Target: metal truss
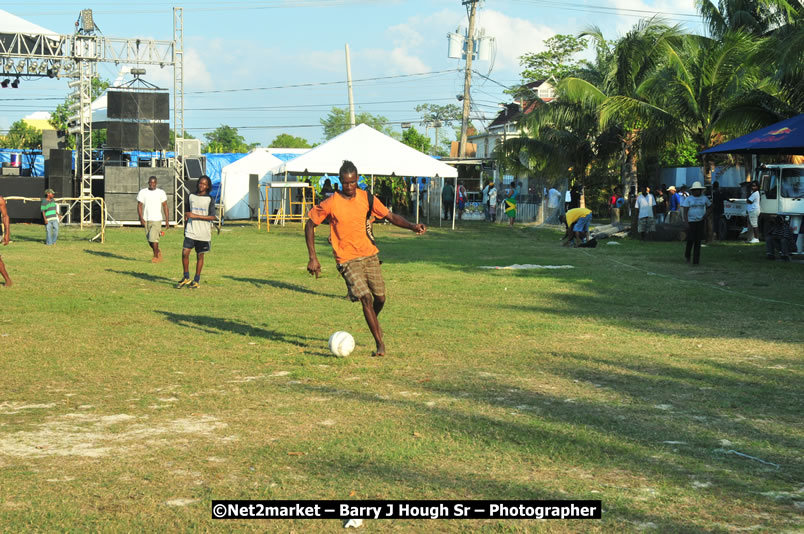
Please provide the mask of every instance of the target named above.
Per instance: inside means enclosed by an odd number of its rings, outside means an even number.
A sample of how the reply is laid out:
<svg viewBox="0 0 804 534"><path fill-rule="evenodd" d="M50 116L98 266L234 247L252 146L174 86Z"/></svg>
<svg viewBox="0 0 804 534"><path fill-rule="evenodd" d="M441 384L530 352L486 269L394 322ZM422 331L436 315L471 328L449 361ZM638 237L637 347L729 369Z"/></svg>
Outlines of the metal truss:
<svg viewBox="0 0 804 534"><path fill-rule="evenodd" d="M176 196L176 221L182 223L184 191L184 163L178 138L184 131L183 9L174 7L174 41L112 38L97 35L92 32L78 32L72 35L51 35L7 34L0 41L0 75L8 77L31 77L70 78L68 85L73 90L71 95L74 124L69 131L75 135L79 145L76 178L80 181L79 200L81 215L81 226L92 223L92 112L92 80L96 77L98 62L112 62L116 64L156 65L174 67L174 130L177 141L175 146Z"/></svg>
<svg viewBox="0 0 804 534"><path fill-rule="evenodd" d="M174 110L174 131L175 177L174 212L177 224L184 222L185 200L187 189L184 182L185 155L184 150L184 59L183 40L183 8L175 6L173 10L174 18Z"/></svg>

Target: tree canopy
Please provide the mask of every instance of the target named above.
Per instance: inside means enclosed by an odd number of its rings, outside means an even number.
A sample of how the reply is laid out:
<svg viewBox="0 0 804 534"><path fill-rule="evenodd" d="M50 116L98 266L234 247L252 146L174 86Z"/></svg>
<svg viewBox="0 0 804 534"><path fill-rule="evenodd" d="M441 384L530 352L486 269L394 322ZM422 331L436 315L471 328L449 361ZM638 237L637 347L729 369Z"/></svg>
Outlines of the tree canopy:
<svg viewBox="0 0 804 534"><path fill-rule="evenodd" d="M222 125L211 132L203 134L207 141L203 150L204 153L242 153L247 152L256 147L258 143L247 144L244 137L238 133L237 128L226 125Z"/></svg>
<svg viewBox="0 0 804 534"><path fill-rule="evenodd" d="M282 133L275 137L273 141L268 146L271 148L311 148L310 143L305 139L300 137L296 137L286 133Z"/></svg>
<svg viewBox="0 0 804 534"><path fill-rule="evenodd" d="M324 136L328 140L346 131L350 128L349 110L345 108L333 107L325 118L319 119L324 129ZM367 112L355 113L355 124L365 124L387 135L394 135L388 124L388 119L380 115L373 115Z"/></svg>
<svg viewBox="0 0 804 534"><path fill-rule="evenodd" d="M0 148L31 149L37 149L41 148L42 140L42 132L38 129L30 125L21 119L13 123L10 128L8 134L4 136L0 136Z"/></svg>
<svg viewBox="0 0 804 534"><path fill-rule="evenodd" d="M428 155L432 146L429 137L417 131L413 126L403 131L402 138L402 142L407 145Z"/></svg>

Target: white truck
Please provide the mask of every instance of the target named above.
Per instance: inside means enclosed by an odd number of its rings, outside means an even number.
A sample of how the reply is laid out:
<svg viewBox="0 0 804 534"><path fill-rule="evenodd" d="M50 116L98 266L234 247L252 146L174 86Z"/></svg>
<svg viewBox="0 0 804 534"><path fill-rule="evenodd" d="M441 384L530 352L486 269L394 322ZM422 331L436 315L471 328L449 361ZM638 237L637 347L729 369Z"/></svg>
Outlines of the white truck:
<svg viewBox="0 0 804 534"><path fill-rule="evenodd" d="M769 164L758 167L756 175L760 185L760 206L761 214L759 220L760 234L764 236L772 218L778 215L789 217L791 229L797 236L795 253L800 255L804 254L804 235L802 231L802 220L804 216L804 165L790 164Z"/></svg>

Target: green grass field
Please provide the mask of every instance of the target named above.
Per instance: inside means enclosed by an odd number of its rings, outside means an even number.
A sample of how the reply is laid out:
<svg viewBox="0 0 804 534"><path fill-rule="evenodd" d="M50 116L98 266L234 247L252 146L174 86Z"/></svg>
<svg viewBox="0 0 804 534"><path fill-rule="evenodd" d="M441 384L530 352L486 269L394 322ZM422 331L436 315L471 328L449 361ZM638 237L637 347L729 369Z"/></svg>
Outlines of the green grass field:
<svg viewBox="0 0 804 534"><path fill-rule="evenodd" d="M364 532L801 532L804 528L804 362L804 266L764 260L764 245L727 244L704 247L700 267L683 264L683 244L623 242L590 250L561 248L556 230L466 223L455 232L431 228L424 237L384 225L376 227L389 300L381 316L389 356L371 359L372 341L358 305L348 302L322 229L316 238L324 275L318 281L307 275L304 237L298 225L259 231L253 226L226 227L213 241L199 290L173 289L180 276L181 230L163 237L164 263L152 265L142 229L109 229L106 244L88 242L91 233L64 227L56 247L45 248L42 225L13 225L11 245L0 249L15 285L0 291L0 531L120 532L191 531L342 532L339 520L219 521L211 519L211 499L601 499L602 521L392 520L364 522ZM326 349L327 337L337 329L352 332L359 346L348 358L333 358ZM478 267L515 264L572 265L573 269L483 270Z"/></svg>

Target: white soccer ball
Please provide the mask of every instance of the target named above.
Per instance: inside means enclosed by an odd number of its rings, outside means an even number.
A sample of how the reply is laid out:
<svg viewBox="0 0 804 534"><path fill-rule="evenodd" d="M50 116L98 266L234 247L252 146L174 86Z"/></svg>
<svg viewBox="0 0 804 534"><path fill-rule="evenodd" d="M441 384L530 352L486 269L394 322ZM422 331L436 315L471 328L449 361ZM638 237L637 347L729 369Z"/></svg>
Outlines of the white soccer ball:
<svg viewBox="0 0 804 534"><path fill-rule="evenodd" d="M355 341L352 335L344 331L337 331L330 336L328 344L329 348L334 355L340 357L345 357L351 354L355 347Z"/></svg>

